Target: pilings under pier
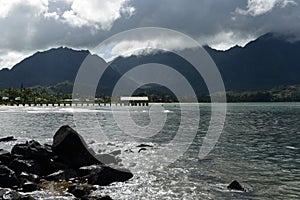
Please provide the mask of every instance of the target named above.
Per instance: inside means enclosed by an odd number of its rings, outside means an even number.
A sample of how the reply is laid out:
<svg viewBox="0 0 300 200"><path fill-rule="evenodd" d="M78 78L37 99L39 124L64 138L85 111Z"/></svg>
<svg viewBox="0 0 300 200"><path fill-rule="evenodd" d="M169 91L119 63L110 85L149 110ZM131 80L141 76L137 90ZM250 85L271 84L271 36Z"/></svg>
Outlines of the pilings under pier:
<svg viewBox="0 0 300 200"><path fill-rule="evenodd" d="M0 106L14 106L33 107L73 107L71 106L79 107L83 107L92 106L94 107L96 106L103 107L101 106L105 107L114 105L115 106L149 106L149 102L141 103L102 103L63 103L13 103L9 102L11 103L0 103Z"/></svg>

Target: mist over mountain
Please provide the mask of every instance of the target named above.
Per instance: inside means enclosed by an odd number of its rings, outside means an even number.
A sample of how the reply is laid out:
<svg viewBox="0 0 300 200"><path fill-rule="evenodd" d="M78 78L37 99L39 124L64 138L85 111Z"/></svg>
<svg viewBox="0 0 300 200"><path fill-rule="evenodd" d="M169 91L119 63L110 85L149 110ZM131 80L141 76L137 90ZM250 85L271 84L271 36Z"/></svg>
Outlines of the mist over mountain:
<svg viewBox="0 0 300 200"><path fill-rule="evenodd" d="M221 51L215 50L207 46L204 47L211 56L219 69L225 84L226 90L237 91L265 90L282 85L291 85L300 84L300 55L300 41L291 42L291 37L268 33L249 43L244 47L237 46L225 51ZM11 70L3 69L0 72L0 89L11 87L18 88L22 85L25 87L42 86L48 86L67 81L74 82L76 75L81 64L86 57L91 55L89 51L83 50L80 51L62 47L42 52L38 52L15 65ZM110 66L103 75L99 83L99 91L103 93L109 94L121 76L128 71L138 65L150 63L160 63L172 67L185 76L195 90L197 94L203 94L208 91L201 77L193 67L186 61L173 53L167 52L156 52L158 53L144 55L124 57L118 57L112 61ZM102 58L97 57L95 62L101 63L105 62Z"/></svg>

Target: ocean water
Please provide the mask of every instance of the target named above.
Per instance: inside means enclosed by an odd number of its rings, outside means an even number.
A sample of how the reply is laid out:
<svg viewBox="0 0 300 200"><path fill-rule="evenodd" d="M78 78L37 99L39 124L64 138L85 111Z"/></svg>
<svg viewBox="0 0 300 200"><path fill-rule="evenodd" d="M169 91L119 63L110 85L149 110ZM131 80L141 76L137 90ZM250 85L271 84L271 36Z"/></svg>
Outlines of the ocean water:
<svg viewBox="0 0 300 200"><path fill-rule="evenodd" d="M126 107L64 107L16 107L0 106L0 137L11 135L15 136L18 140L13 142L0 143L0 148L9 150L16 143L32 139L51 144L53 136L60 126L68 124L80 133L95 152L109 153L114 150L122 150L121 156L123 166L133 170L134 177L126 183L115 183L105 187L99 187L95 194L109 195L114 199L300 199L300 103L294 103L250 103L248 104L228 104L226 122L222 133L214 149L203 159L198 159L198 153L209 124L211 113L209 104L183 104L164 104L157 110L150 110L151 106L147 107L133 107L129 109L130 118L141 128L151 124L149 112L154 114L154 121L160 115L165 116L162 126L156 122L153 130L159 130L154 136L140 137L126 133L131 131L135 133L137 128L127 121ZM40 199L73 199L70 195L62 196L54 191L49 190L30 193ZM249 192L239 192L227 190L226 186L234 179L245 183L250 190ZM179 126L185 133L185 137L191 137L193 143L175 143L171 146L164 147L178 134ZM192 133L192 125L195 120L200 107L200 120L195 139ZM181 124L181 109L189 114L189 120ZM154 145L139 153L140 148L136 147L140 143ZM126 130L115 121L114 115L121 116ZM177 151L182 145L188 145L186 151L182 152ZM169 159L175 154L180 154L176 160ZM156 152L169 152L165 154ZM191 138L185 138L188 142Z"/></svg>

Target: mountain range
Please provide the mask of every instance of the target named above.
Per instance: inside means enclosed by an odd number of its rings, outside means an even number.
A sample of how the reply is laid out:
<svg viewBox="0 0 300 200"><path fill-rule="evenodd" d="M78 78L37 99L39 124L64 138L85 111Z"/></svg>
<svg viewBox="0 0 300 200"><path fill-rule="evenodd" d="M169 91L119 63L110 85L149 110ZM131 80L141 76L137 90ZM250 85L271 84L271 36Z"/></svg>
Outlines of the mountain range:
<svg viewBox="0 0 300 200"><path fill-rule="evenodd" d="M266 90L279 86L300 84L300 41L292 41L290 36L285 36L272 33L268 33L247 44L243 47L237 46L225 51L221 51L213 49L208 46L204 47L216 64L222 76L227 91L243 91ZM21 85L25 87L44 86L49 86L65 82L73 83L79 68L81 64L87 56L91 56L90 52L86 50L75 50L64 47L60 47L36 53L17 64L10 69L4 69L0 70L0 88L3 89L11 87L18 89ZM122 75L136 66L148 63L158 63L167 65L179 71L191 84L197 94L203 94L207 93L207 89L202 78L187 61L173 53L169 52L156 52L156 53L141 55L134 55L127 57L117 57L111 63L110 67L106 70L99 83L99 91L106 94L111 93L112 89ZM105 62L102 58L97 57L97 62Z"/></svg>

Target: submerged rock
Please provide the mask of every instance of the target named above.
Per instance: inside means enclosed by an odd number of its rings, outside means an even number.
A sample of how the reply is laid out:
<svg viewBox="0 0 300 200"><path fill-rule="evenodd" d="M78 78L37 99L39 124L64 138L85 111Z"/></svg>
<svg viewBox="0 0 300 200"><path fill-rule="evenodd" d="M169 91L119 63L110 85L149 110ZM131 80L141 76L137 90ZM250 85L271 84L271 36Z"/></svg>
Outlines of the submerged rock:
<svg viewBox="0 0 300 200"><path fill-rule="evenodd" d="M0 138L0 142L6 142L18 140L13 137L15 136L6 136L8 137Z"/></svg>
<svg viewBox="0 0 300 200"><path fill-rule="evenodd" d="M146 151L148 149L144 148L141 148L138 150L138 154L139 153L142 151Z"/></svg>
<svg viewBox="0 0 300 200"><path fill-rule="evenodd" d="M108 154L96 154L96 156L95 156L101 163L106 164L118 164L118 162L116 158L115 157L115 156Z"/></svg>
<svg viewBox="0 0 300 200"><path fill-rule="evenodd" d="M77 176L77 174L75 170L73 169L67 169L63 170L60 170L51 174L44 178L49 181L57 181L68 180L72 178L76 178Z"/></svg>
<svg viewBox="0 0 300 200"><path fill-rule="evenodd" d="M135 147L141 147L139 148L144 147L154 147L151 145L145 144L141 144Z"/></svg>
<svg viewBox="0 0 300 200"><path fill-rule="evenodd" d="M103 196L101 197L97 197L97 200L114 200L109 196ZM91 197L91 199L92 199L92 198Z"/></svg>
<svg viewBox="0 0 300 200"><path fill-rule="evenodd" d="M59 160L67 165L72 168L79 168L83 166L86 166L96 164L102 164L101 162L96 159L94 154L93 154L89 151L85 142L79 134L69 126L63 126L54 134L52 149L54 154L57 155Z"/></svg>
<svg viewBox="0 0 300 200"><path fill-rule="evenodd" d="M120 155L121 154L121 150L115 150L111 152L108 154L115 156Z"/></svg>
<svg viewBox="0 0 300 200"><path fill-rule="evenodd" d="M236 180L233 181L226 187L231 190L235 190L239 191L248 192L252 191L252 190L251 186L243 183L241 183Z"/></svg>
<svg viewBox="0 0 300 200"><path fill-rule="evenodd" d="M106 186L114 182L124 182L132 178L133 174L129 171L126 169L115 169L105 166L95 165L90 166L82 167L78 170L80 174L88 179L88 183L102 186Z"/></svg>

